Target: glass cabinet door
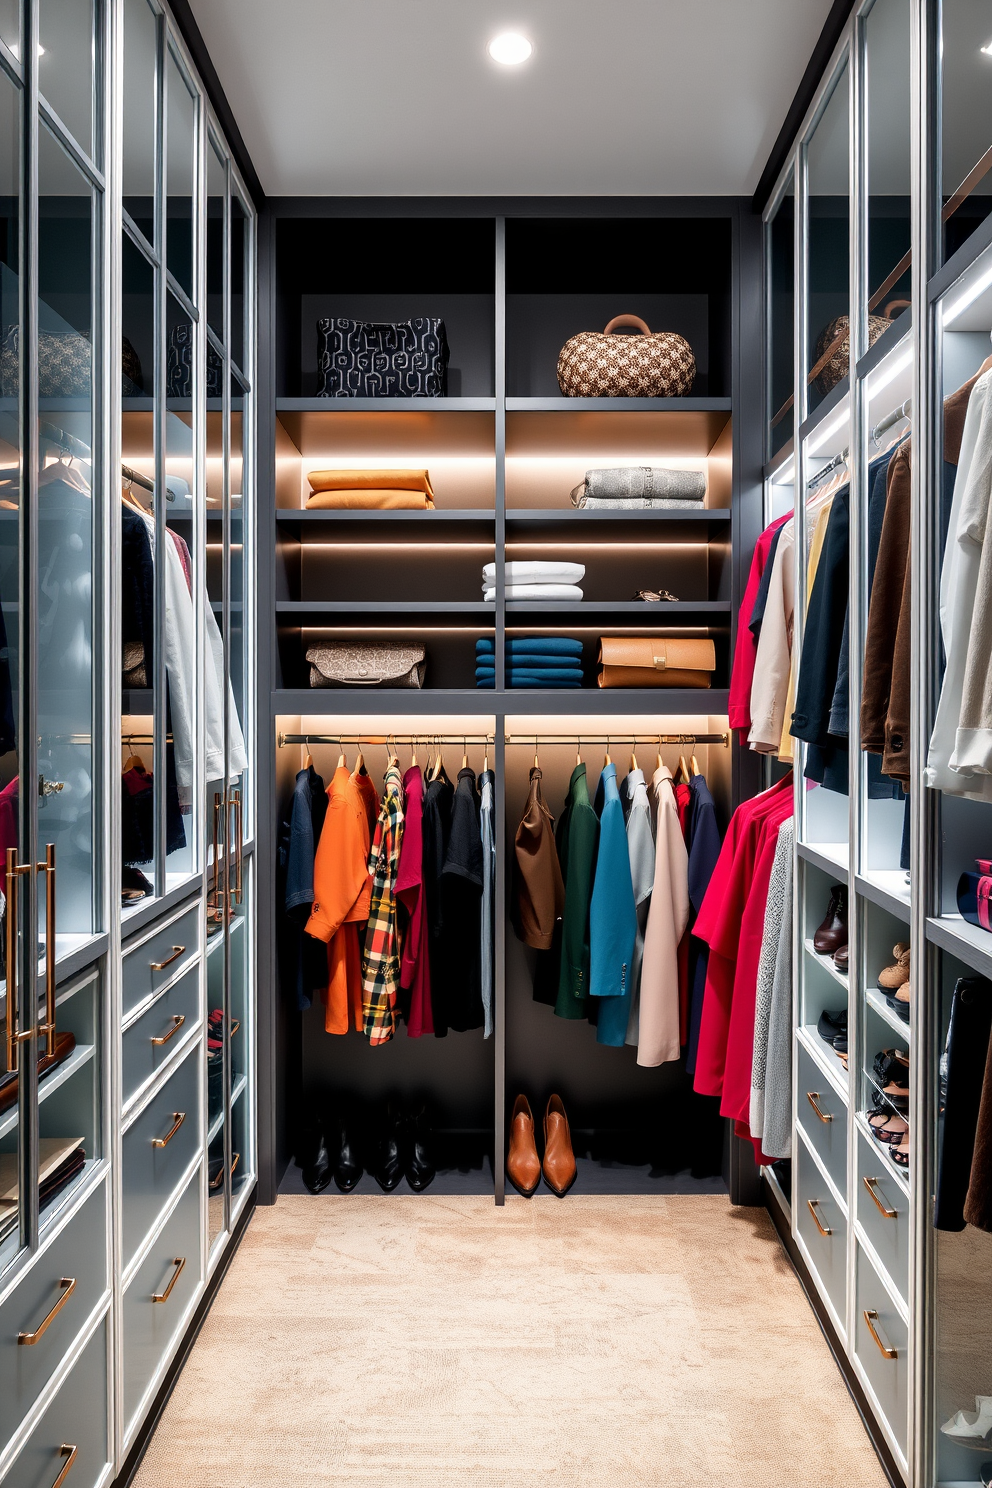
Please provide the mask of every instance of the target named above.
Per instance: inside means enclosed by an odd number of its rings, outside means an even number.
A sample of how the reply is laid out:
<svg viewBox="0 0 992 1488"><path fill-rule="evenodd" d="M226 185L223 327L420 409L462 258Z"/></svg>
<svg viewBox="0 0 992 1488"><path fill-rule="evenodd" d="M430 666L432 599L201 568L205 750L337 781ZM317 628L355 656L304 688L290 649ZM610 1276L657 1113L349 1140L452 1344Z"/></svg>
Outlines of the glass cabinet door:
<svg viewBox="0 0 992 1488"><path fill-rule="evenodd" d="M845 64L807 146L807 237L806 412L811 412L847 376L850 351L850 322L849 243L850 199L849 120L850 98L849 67Z"/></svg>
<svg viewBox="0 0 992 1488"><path fill-rule="evenodd" d="M106 274L102 228L101 130L97 127L104 50L96 43L105 17L101 6L44 0L39 8L41 36L60 34L69 48L37 47L38 89L47 110L37 120L37 173L25 187L38 197L29 211L19 200L19 143L28 121L29 100L20 60L15 53L0 52L0 169L3 173L3 236L0 263L0 817L3 840L3 1067L0 1073L0 1269L25 1245L34 1247L43 1228L102 1153L102 981L97 973L60 984L70 954L84 962L86 949L103 929L102 891L105 805L101 798L101 654L107 628L100 600L104 453L101 440L106 351L101 335ZM79 52L78 68L66 65L73 45Z"/></svg>

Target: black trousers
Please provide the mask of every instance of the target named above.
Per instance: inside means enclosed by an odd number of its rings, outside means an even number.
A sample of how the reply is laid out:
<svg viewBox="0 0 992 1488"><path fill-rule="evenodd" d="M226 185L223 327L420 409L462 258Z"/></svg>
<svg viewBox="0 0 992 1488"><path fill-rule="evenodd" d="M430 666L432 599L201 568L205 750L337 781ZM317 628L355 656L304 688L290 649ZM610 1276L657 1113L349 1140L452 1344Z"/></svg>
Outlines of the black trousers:
<svg viewBox="0 0 992 1488"><path fill-rule="evenodd" d="M953 991L946 1049L946 1088L939 1140L939 1156L934 1228L958 1232L965 1228L964 1208L969 1185L992 1026L992 983L979 975L958 978Z"/></svg>

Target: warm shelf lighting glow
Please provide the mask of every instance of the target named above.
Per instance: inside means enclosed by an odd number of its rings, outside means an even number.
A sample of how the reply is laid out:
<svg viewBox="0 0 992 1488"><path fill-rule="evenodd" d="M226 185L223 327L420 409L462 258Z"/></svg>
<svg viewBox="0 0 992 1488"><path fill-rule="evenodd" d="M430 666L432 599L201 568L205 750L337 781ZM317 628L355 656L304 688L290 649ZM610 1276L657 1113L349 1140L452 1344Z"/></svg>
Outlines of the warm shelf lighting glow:
<svg viewBox="0 0 992 1488"><path fill-rule="evenodd" d="M488 43L487 50L492 59L502 65L511 66L519 65L529 58L533 50L532 43L518 32L505 32L496 36Z"/></svg>

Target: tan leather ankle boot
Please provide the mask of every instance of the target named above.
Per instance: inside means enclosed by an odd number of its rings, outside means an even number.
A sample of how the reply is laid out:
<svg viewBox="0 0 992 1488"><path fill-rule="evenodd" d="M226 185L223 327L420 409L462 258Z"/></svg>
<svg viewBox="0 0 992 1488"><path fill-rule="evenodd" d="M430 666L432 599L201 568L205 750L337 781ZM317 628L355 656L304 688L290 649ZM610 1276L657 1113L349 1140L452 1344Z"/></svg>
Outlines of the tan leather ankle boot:
<svg viewBox="0 0 992 1488"><path fill-rule="evenodd" d="M543 1169L545 1180L553 1191L560 1197L565 1194L575 1181L577 1170L571 1143L568 1120L560 1096L552 1095L548 1103L544 1120L545 1150Z"/></svg>
<svg viewBox="0 0 992 1488"><path fill-rule="evenodd" d="M527 1097L518 1094L513 1108L506 1171L508 1179L523 1196L530 1197L538 1186L541 1174L541 1165L536 1146L534 1130L534 1119Z"/></svg>

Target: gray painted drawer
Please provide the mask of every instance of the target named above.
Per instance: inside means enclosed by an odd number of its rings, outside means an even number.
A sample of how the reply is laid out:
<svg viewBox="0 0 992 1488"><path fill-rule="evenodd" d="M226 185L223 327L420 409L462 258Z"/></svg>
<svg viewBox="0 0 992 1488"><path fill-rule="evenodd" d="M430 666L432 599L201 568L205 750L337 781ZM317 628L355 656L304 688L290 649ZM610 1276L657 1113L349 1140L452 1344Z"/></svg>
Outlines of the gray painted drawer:
<svg viewBox="0 0 992 1488"><path fill-rule="evenodd" d="M55 1237L40 1253L0 1310L0 1447L5 1446L54 1373L65 1354L109 1286L107 1215L107 1181L98 1185ZM36 1333L62 1298L60 1308L34 1344L18 1343L19 1333ZM59 1287L62 1279L76 1281L72 1289Z"/></svg>
<svg viewBox="0 0 992 1488"><path fill-rule="evenodd" d="M128 1128L122 1139L123 1265L128 1266L142 1241L153 1227L202 1144L199 1085L202 1044L198 1041L161 1088ZM166 1140L166 1146L154 1146L155 1141ZM176 1127L179 1116L184 1118Z"/></svg>
<svg viewBox="0 0 992 1488"><path fill-rule="evenodd" d="M807 1051L801 1045L798 1052L798 1076L797 1105L799 1122L840 1193L847 1194L847 1109L843 1099Z"/></svg>
<svg viewBox="0 0 992 1488"><path fill-rule="evenodd" d="M198 994L199 966L198 960L132 1024L125 1030L122 1039L123 1079L123 1100L125 1105L170 1057L178 1042L187 1036L197 1023L199 1008Z"/></svg>
<svg viewBox="0 0 992 1488"><path fill-rule="evenodd" d="M198 1291L201 1278L201 1217L200 1172L197 1168L176 1207L131 1280L123 1300L123 1367L125 1432L129 1431L146 1391L159 1366L169 1352L190 1301ZM167 1298L157 1303L151 1299L166 1292L175 1277L174 1284ZM185 1262L177 1275L179 1261Z"/></svg>
<svg viewBox="0 0 992 1488"><path fill-rule="evenodd" d="M847 1254L847 1222L843 1212L801 1137L796 1143L795 1204L796 1227L814 1267L815 1279L834 1310L843 1332L845 1328Z"/></svg>
<svg viewBox="0 0 992 1488"><path fill-rule="evenodd" d="M133 947L124 947L122 974L123 1013L125 1017L174 977L184 964L198 953L199 907L197 903L180 916Z"/></svg>
<svg viewBox="0 0 992 1488"><path fill-rule="evenodd" d="M107 1342L108 1317L103 1319L3 1480L4 1488L51 1488L69 1459L62 1446L75 1448L76 1454L65 1480L66 1488L94 1488L110 1459Z"/></svg>
<svg viewBox="0 0 992 1488"><path fill-rule="evenodd" d="M897 1182L887 1171L885 1163L860 1130L858 1136L859 1169L856 1193L857 1217L877 1255L903 1300L906 1298L908 1285L909 1217L909 1201ZM865 1184L866 1177L871 1183L871 1192Z"/></svg>
<svg viewBox="0 0 992 1488"><path fill-rule="evenodd" d="M868 1379L886 1422L902 1454L906 1455L909 1377L908 1330L877 1272L863 1249L858 1245L855 1326L855 1353ZM878 1336L878 1342L872 1337L866 1312ZM895 1357L886 1357L882 1348L894 1351Z"/></svg>

